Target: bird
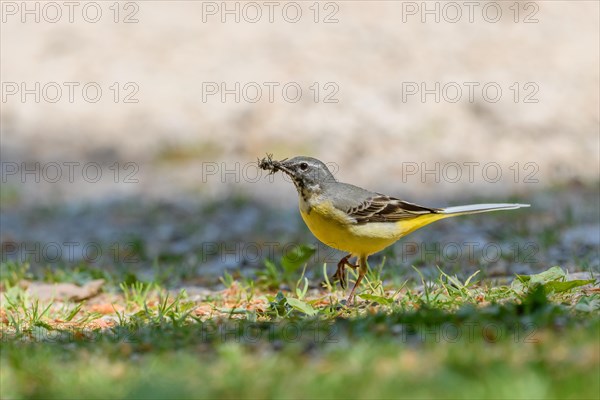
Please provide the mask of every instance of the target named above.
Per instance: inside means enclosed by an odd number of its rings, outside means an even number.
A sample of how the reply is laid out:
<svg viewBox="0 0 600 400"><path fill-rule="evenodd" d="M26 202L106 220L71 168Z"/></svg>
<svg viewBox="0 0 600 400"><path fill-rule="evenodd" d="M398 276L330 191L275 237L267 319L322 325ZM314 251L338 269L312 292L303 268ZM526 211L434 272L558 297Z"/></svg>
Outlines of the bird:
<svg viewBox="0 0 600 400"><path fill-rule="evenodd" d="M420 228L436 221L455 216L502 210L510 210L531 206L527 204L512 203L490 204L476 204L438 208L426 207L384 194L373 192L351 184L337 181L324 162L305 155L279 161L274 160L269 153L266 158L258 161L258 167L272 174L280 171L289 176L297 189L300 214L312 234L325 245L347 253L337 264L337 269L332 279L340 282L341 287L346 288L345 268L349 267L358 270L358 276L347 300L346 304L353 305L356 290L368 271L367 259L371 255L381 251L403 237ZM357 264L350 263L350 258L356 258Z"/></svg>

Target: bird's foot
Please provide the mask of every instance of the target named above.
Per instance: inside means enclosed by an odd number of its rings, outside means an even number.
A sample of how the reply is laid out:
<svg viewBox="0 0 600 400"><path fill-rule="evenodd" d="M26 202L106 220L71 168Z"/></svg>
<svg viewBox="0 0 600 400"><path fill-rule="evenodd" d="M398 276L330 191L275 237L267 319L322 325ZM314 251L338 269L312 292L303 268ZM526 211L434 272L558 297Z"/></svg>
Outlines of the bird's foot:
<svg viewBox="0 0 600 400"><path fill-rule="evenodd" d="M350 263L349 260L352 254L348 254L348 255L342 258L338 263L336 272L332 275L331 280L334 282L339 281L342 288L345 289L346 287L347 279L346 281L345 267L348 266L354 269L356 269L358 266Z"/></svg>

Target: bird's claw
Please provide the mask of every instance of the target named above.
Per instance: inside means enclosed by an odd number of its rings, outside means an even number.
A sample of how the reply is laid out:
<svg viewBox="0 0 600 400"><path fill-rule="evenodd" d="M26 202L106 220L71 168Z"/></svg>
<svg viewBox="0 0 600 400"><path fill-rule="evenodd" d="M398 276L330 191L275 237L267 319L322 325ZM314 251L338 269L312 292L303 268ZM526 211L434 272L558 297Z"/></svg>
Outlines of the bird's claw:
<svg viewBox="0 0 600 400"><path fill-rule="evenodd" d="M338 263L336 272L332 275L331 280L335 282L336 280L340 282L341 287L345 290L347 282L345 271L346 266L356 269L358 266L350 263L348 259L352 256L349 254L341 259Z"/></svg>

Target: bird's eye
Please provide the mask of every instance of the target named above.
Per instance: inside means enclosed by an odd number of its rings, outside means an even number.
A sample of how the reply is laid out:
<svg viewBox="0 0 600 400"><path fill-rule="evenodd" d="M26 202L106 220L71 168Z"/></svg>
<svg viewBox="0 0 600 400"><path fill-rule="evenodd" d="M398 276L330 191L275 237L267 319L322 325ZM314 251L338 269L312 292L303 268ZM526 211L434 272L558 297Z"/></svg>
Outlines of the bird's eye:
<svg viewBox="0 0 600 400"><path fill-rule="evenodd" d="M304 171L308 169L308 164L306 162L302 162L300 165L300 169Z"/></svg>

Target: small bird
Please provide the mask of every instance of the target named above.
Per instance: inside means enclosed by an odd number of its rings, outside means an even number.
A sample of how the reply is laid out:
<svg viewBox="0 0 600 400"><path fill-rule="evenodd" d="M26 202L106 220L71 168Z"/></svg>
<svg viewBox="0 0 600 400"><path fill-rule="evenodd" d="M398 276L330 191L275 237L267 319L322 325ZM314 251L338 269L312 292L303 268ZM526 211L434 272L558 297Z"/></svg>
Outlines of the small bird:
<svg viewBox="0 0 600 400"><path fill-rule="evenodd" d="M455 216L501 210L510 210L529 206L529 204L479 204L440 208L425 207L389 196L337 181L324 163L315 158L300 156L279 161L273 160L271 154L258 162L260 168L268 171L272 174L281 171L289 176L295 185L299 196L299 207L302 218L312 233L324 244L347 253L338 263L336 273L332 276L332 280L338 280L345 289L345 267L358 268L358 277L347 301L348 305L353 303L356 289L367 272L367 260L368 256L383 250L404 236L428 224L446 218ZM356 257L358 264L354 265L349 262L351 257Z"/></svg>

